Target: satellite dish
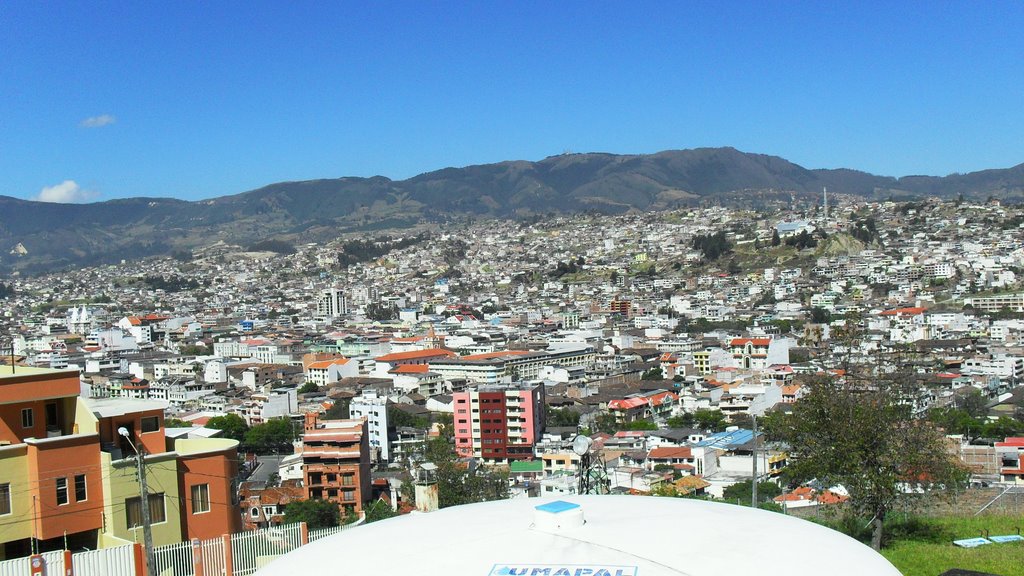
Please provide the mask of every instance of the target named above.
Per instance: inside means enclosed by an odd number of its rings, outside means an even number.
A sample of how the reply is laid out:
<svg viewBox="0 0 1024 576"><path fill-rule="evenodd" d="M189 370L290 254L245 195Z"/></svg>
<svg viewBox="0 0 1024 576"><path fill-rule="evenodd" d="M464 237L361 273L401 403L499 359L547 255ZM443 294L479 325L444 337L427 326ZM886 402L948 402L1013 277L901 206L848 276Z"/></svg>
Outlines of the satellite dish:
<svg viewBox="0 0 1024 576"><path fill-rule="evenodd" d="M578 455L583 455L588 453L593 442L589 437L582 435L577 435L572 442L572 450Z"/></svg>

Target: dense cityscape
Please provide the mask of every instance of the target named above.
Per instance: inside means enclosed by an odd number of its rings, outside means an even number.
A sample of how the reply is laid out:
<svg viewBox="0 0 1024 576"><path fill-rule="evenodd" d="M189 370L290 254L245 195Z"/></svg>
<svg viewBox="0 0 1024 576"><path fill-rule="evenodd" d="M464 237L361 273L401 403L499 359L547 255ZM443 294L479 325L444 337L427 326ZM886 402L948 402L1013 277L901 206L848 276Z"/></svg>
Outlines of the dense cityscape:
<svg viewBox="0 0 1024 576"><path fill-rule="evenodd" d="M1024 211L1016 207L959 201L875 202L828 196L769 213L714 207L608 216L597 214L451 223L303 245L277 241L244 248L219 242L187 253L9 280L4 286L3 331L12 336L7 352L16 365L3 379L12 420L4 457L6 509L21 520L5 533L7 558L64 547L95 549L138 540L143 521L134 464L139 447L161 493L150 503L155 548L305 522L316 529L340 529L397 515L481 501L588 493L696 497L751 505L751 494L760 507L798 516L853 504L862 496L851 487L790 475L790 458L808 450L770 425L794 411L821 378L853 382L855 373L899 376L909 421L929 421L945 434L944 454L961 466L963 485L988 493L1024 484L1024 404L1022 335ZM70 459L81 459L82 474L58 476ZM909 490L919 504L943 485ZM55 489L37 496L43 509L13 495ZM73 526L61 505L75 506ZM22 381L48 384L19 391ZM895 452L909 466L914 454ZM585 453L572 449L586 437Z"/></svg>
<svg viewBox="0 0 1024 576"><path fill-rule="evenodd" d="M0 576L1024 576L1024 43L1024 3L934 3L572 2L101 2L5 0L0 9Z"/></svg>

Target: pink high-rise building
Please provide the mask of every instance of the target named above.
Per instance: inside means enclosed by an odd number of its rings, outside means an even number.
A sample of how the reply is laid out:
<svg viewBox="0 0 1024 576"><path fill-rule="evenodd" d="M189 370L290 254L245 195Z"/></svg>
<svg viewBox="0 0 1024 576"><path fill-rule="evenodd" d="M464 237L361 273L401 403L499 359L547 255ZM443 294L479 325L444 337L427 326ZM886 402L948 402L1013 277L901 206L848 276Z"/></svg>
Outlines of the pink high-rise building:
<svg viewBox="0 0 1024 576"><path fill-rule="evenodd" d="M453 394L456 452L461 457L474 457L489 463L506 463L513 460L528 460L534 458L534 446L541 436L545 419L545 391L542 383L532 385L522 384L503 386L481 386L474 389Z"/></svg>

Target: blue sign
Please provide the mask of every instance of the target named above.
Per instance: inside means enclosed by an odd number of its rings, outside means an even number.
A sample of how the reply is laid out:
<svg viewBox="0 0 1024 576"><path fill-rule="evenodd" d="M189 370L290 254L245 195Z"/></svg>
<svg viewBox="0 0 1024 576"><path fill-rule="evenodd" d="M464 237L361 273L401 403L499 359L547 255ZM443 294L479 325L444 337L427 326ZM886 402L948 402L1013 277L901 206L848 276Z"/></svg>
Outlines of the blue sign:
<svg viewBox="0 0 1024 576"><path fill-rule="evenodd" d="M625 566L594 564L495 564L487 576L637 576L638 570L636 566Z"/></svg>

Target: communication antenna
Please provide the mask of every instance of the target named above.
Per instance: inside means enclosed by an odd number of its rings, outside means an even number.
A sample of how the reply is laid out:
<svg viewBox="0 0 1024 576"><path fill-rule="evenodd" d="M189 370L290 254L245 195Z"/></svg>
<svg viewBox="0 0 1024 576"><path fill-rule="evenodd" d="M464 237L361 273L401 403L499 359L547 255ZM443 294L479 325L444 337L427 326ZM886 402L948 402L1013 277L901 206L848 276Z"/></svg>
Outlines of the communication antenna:
<svg viewBox="0 0 1024 576"><path fill-rule="evenodd" d="M591 438L583 435L577 435L572 442L572 451L580 457L578 468L578 494L587 494L591 493L590 478L591 456L590 452L593 442Z"/></svg>

